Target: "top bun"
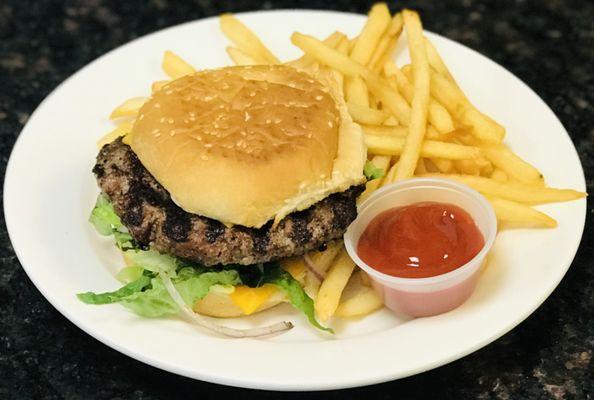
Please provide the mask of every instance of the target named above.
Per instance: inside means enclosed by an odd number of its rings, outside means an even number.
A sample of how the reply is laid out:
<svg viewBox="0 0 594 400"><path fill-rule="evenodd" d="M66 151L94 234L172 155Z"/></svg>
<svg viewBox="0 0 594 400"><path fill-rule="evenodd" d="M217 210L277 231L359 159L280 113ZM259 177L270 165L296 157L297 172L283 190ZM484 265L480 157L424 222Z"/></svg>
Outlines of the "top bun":
<svg viewBox="0 0 594 400"><path fill-rule="evenodd" d="M215 219L227 224L235 224L251 227L260 227L275 217L288 201L305 187L332 175L333 163L338 151L338 133L342 115L329 88L309 75L286 65L232 67L198 72L173 81L154 94L142 107L132 130L131 146L144 166L169 193L174 201L186 211Z"/></svg>

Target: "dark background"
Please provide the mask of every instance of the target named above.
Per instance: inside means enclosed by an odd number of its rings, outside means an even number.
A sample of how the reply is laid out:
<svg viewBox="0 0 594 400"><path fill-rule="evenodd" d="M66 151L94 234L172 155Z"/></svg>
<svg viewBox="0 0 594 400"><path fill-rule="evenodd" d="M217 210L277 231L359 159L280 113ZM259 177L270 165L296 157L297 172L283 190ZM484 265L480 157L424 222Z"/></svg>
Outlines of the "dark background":
<svg viewBox="0 0 594 400"><path fill-rule="evenodd" d="M22 127L41 100L63 80L96 57L136 37L179 23L228 11L288 8L328 8L362 13L371 3L350 1L231 1L199 0L192 2L176 2L165 0L139 0L37 1L1 0L0 8L0 175L3 179L9 153ZM429 398L470 399L594 398L594 278L592 224L593 204L589 201L586 231L574 263L556 291L533 315L507 335L475 353L441 368L399 381L359 389L311 394L306 398ZM127 399L208 398L224 396L250 396L265 399L281 397L279 393L242 390L194 381L152 368L118 353L86 335L49 305L27 278L12 250L2 218L0 225L0 399ZM594 1L544 1L426 0L392 2L393 9L410 7L421 11L425 27L477 50L506 67L533 88L557 114L569 132L579 152L586 174L588 189L592 192L594 157ZM286 394L290 398L304 397L299 394Z"/></svg>

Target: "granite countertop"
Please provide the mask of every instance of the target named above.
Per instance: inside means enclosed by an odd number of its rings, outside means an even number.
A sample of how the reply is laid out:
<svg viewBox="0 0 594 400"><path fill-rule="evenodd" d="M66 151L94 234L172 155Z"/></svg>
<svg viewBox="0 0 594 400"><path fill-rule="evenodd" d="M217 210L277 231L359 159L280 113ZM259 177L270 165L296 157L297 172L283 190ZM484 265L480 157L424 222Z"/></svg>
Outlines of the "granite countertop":
<svg viewBox="0 0 594 400"><path fill-rule="evenodd" d="M0 175L3 179L7 161L14 142L27 119L43 98L72 73L102 54L134 38L165 27L227 11L286 8L330 8L363 13L370 3L340 0L334 2L274 0L263 1L197 0L193 2L174 2L170 0L125 0L34 1L3 0L0 4ZM594 398L594 277L593 204L589 200L587 223L581 247L569 272L550 298L528 319L512 331L488 346L460 360L434 370L402 380L364 388L313 394L307 398L359 398L363 396L378 398L491 398L510 399L555 398ZM190 380L153 368L120 354L92 338L68 321L45 300L28 279L14 254L2 219L0 227L0 399L153 399L251 395L263 399L281 397L278 393L249 391ZM510 70L534 89L557 114L570 134L583 164L589 190L594 188L594 1L532 0L500 1L475 0L398 1L398 7L406 6L421 10L426 28L460 42L486 55Z"/></svg>

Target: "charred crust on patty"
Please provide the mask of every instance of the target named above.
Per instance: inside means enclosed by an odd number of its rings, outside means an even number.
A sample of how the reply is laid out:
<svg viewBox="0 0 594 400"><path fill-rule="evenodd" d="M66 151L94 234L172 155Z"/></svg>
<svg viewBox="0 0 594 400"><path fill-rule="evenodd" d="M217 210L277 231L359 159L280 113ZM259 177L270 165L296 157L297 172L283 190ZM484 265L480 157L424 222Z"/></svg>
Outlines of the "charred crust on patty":
<svg viewBox="0 0 594 400"><path fill-rule="evenodd" d="M260 228L250 228L237 225L227 226L218 221L184 211L174 203L169 194L145 169L129 146L118 139L102 148L97 158L97 164L93 169L100 187L113 204L115 210L134 238L140 245L210 266L220 264L238 264L247 265L275 260L304 253L319 248L329 241L342 237L347 226L356 218L356 199L363 189L364 185L354 186L343 192L332 194L305 210L290 214L274 226L271 221Z"/></svg>

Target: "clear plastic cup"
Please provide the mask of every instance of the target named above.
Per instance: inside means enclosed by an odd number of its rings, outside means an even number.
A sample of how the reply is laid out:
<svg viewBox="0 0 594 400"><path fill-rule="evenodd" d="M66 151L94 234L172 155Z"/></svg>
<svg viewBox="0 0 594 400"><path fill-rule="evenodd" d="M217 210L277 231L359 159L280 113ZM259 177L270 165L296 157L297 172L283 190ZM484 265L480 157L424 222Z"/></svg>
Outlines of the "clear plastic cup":
<svg viewBox="0 0 594 400"><path fill-rule="evenodd" d="M447 312L457 307L469 298L476 286L480 270L494 242L497 231L497 221L493 208L485 198L473 189L450 180L434 178L414 178L385 186L375 192L359 206L358 217L349 227L344 237L346 250L358 266L368 273L372 281L372 285L384 300L385 305L396 313L416 317L430 316ZM415 203L428 201L456 205L469 213L484 238L484 246L478 254L466 264L452 271L432 277L422 278L401 278L382 273L365 263L357 254L357 247L360 237L371 220L382 212L395 207L400 207Z"/></svg>

